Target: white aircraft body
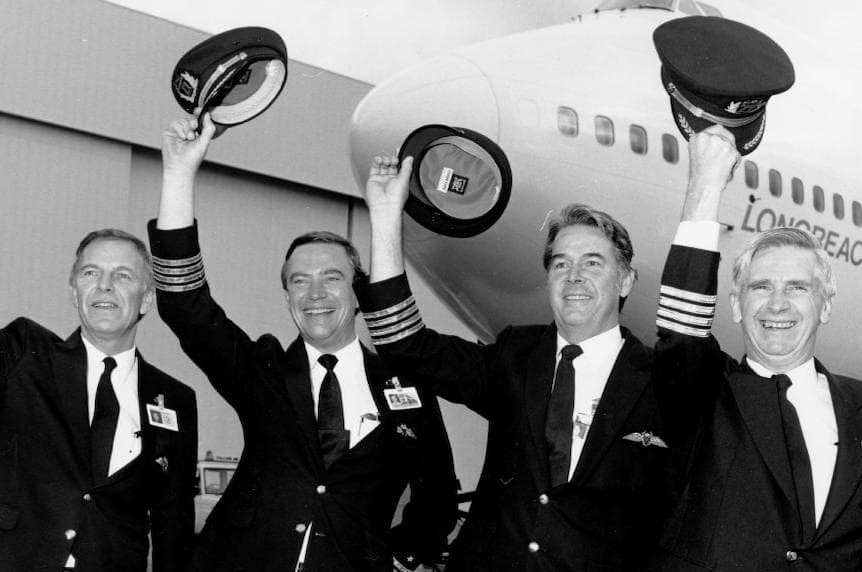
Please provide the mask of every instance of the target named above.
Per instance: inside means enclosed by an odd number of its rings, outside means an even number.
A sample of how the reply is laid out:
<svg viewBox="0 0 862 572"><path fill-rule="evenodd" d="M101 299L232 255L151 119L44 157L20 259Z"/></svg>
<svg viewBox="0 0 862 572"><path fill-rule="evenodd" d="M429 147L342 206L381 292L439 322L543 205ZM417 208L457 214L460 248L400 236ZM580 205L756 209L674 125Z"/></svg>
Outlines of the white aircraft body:
<svg viewBox="0 0 862 572"><path fill-rule="evenodd" d="M425 62L400 73L374 88L355 111L350 136L352 162L357 179L363 187L372 156L394 151L414 128L433 122L473 129L496 141L507 155L513 172L512 198L500 220L484 233L471 238L449 238L432 233L410 220L406 223L405 248L412 265L482 339L489 342L507 324L544 323L552 321L541 260L548 215L567 203L582 202L609 212L629 228L633 241L639 279L622 313L622 323L648 344L655 340L655 314L661 270L681 213L688 170L687 144L672 121L668 97L659 78L660 63L652 43L652 30L669 19L694 14L718 14L713 5L677 0L651 3L660 7L624 7L629 2L613 0L602 9L564 24L477 44ZM731 320L727 298L732 260L757 231L784 225L802 227L818 236L831 256L839 287L831 323L820 329L816 355L835 372L862 376L862 323L855 293L862 280L862 195L855 185L862 167L839 138L859 131L859 104L832 87L820 55L821 46L736 2L720 1L720 14L763 30L785 48L795 65L797 80L789 92L773 97L768 106L765 136L759 148L742 160L722 202L720 302L713 332L731 355L743 355L740 327Z"/></svg>

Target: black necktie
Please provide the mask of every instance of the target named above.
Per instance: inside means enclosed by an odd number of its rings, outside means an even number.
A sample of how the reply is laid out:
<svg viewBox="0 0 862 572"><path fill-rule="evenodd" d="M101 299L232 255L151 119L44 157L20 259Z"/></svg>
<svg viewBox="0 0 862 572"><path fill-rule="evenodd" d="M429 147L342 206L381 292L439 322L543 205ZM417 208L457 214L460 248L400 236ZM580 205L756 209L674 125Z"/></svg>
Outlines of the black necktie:
<svg viewBox="0 0 862 572"><path fill-rule="evenodd" d="M567 345L561 351L562 356L557 367L554 383L549 402L545 431L546 440L549 448L549 465L552 487L568 482L571 457L575 387L574 382L574 370L572 361L582 353L582 349L576 345Z"/></svg>
<svg viewBox="0 0 862 572"><path fill-rule="evenodd" d="M342 397L339 381L334 371L335 366L338 360L333 354L322 354L317 361L327 370L320 389L318 401L318 433L325 466L328 470L334 461L342 455L349 445L349 432L345 430Z"/></svg>
<svg viewBox="0 0 862 572"><path fill-rule="evenodd" d="M117 365L115 359L109 356L103 359L104 370L99 380L96 393L93 419L91 425L91 445L92 475L95 483L99 483L107 479L113 444L120 408L117 398L111 383L111 373Z"/></svg>
<svg viewBox="0 0 862 572"><path fill-rule="evenodd" d="M792 383L788 375L773 375L778 389L778 397L786 445L792 473L796 495L797 504L804 537L803 541L811 539L815 529L816 521L812 472L808 453L795 407L787 398L787 391Z"/></svg>

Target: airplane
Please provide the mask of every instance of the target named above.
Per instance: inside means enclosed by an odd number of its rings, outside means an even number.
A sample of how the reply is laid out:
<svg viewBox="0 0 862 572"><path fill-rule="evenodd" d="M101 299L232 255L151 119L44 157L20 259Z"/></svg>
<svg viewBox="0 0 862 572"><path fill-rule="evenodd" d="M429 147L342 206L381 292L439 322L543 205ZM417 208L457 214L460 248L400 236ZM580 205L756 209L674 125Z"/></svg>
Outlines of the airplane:
<svg viewBox="0 0 862 572"><path fill-rule="evenodd" d="M862 269L862 193L852 183L860 179L860 162L853 155L852 134L859 132L860 104L838 87L825 66L826 50L813 39L737 1L717 0L713 4L692 0L607 0L595 10L563 24L483 42L424 61L375 86L353 112L350 134L351 161L358 184L363 187L372 157L398 148L410 132L424 124L442 124L475 130L497 143L508 156L513 176L511 198L503 215L489 230L470 238L454 238L431 232L406 216L404 249L414 269L485 343L507 324L548 323L552 320L541 259L549 215L570 202L585 203L610 213L628 227L635 249L633 264L640 276L621 314L621 322L648 345L656 339L655 316L661 271L681 213L688 170L687 144L672 121L668 96L659 79L660 64L652 43L652 30L669 19L691 15L723 16L751 25L775 39L788 53L796 69L797 83L787 92L769 100L764 141L738 167L721 203L721 259L718 313L712 331L727 352L739 358L744 353L739 325L731 321L728 297L732 259L757 232L776 226L796 226L816 234L831 257L839 288L831 322L819 330L817 355L833 372L862 376L862 325L853 291L859 286Z"/></svg>

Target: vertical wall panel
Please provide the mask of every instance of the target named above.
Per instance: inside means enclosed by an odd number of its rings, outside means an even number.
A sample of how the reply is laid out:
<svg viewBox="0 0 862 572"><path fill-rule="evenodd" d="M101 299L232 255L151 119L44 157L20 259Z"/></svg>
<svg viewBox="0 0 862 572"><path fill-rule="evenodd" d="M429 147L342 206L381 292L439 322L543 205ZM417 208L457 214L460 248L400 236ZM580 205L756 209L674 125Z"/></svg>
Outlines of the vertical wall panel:
<svg viewBox="0 0 862 572"><path fill-rule="evenodd" d="M0 322L4 325L16 316L26 315L42 323L64 337L77 325L77 315L70 302L67 284L76 246L86 233L96 228L111 227L125 228L130 156L128 146L0 114Z"/></svg>

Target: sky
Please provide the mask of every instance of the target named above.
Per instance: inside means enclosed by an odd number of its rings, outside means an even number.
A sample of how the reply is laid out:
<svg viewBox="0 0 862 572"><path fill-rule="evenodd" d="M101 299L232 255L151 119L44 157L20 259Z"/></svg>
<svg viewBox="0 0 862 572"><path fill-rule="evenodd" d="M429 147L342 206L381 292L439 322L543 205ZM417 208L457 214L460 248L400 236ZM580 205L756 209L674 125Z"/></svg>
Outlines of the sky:
<svg viewBox="0 0 862 572"><path fill-rule="evenodd" d="M105 0L211 33L246 25L266 26L275 30L286 40L289 58L372 83L378 83L403 68L454 47L517 32L566 22L600 4L599 0L240 0ZM862 45L856 25L862 18L862 3L857 0L841 0L830 2L804 2L800 0L745 0L745 5L760 10L811 37L834 57L858 62L862 57ZM720 7L723 0L713 0Z"/></svg>

